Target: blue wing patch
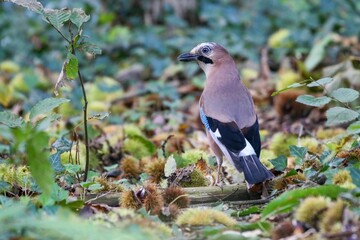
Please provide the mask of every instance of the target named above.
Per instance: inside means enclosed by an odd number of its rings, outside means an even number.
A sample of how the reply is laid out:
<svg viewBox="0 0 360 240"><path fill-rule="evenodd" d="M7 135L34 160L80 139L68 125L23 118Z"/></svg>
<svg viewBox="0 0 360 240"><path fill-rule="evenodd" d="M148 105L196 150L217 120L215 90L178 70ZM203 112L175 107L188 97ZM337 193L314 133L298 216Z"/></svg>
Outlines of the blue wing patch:
<svg viewBox="0 0 360 240"><path fill-rule="evenodd" d="M215 132L218 130L221 136L222 137L218 137L218 140L230 151L234 153L238 153L245 148L246 144L246 141L244 136L237 126L235 122L223 123L217 120L210 117L206 116L202 108L200 108L200 117L202 122L207 130L212 130L210 131Z"/></svg>

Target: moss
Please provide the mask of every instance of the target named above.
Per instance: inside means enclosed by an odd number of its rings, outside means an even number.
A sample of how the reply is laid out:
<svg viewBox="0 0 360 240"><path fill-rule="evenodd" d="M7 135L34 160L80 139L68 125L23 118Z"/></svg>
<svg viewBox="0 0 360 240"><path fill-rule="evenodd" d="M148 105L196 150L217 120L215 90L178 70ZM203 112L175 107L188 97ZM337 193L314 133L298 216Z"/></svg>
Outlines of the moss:
<svg viewBox="0 0 360 240"><path fill-rule="evenodd" d="M190 178L190 180L191 181L187 182L184 181L180 183L181 187L197 187L208 186L208 179L203 175L202 174L199 170L195 169L192 173L189 174Z"/></svg>
<svg viewBox="0 0 360 240"><path fill-rule="evenodd" d="M148 174L150 177L150 181L153 183L160 183L163 178L164 178L164 174L165 160L156 158L154 159L153 159L146 161L144 169L144 172Z"/></svg>
<svg viewBox="0 0 360 240"><path fill-rule="evenodd" d="M287 134L283 133L276 133L272 138L270 143L269 145L269 149L273 151L276 156L278 156L282 154L286 156L289 156L290 154L289 146L292 145L296 145L297 143L297 137L294 135Z"/></svg>
<svg viewBox="0 0 360 240"><path fill-rule="evenodd" d="M300 139L300 145L307 148L308 150L309 151L313 153L318 153L322 151L321 146L319 142L319 141L312 137L305 137Z"/></svg>
<svg viewBox="0 0 360 240"><path fill-rule="evenodd" d="M321 128L317 130L316 134L316 138L321 140L330 139L335 137L341 134L345 133L345 130L340 128L336 128L326 129Z"/></svg>
<svg viewBox="0 0 360 240"><path fill-rule="evenodd" d="M342 220L343 212L346 205L342 200L338 200L335 202L331 203L331 204L324 214L322 220L321 218L320 226L320 230L323 232L332 232L332 233L336 232L340 232L342 229L342 223L341 225Z"/></svg>
<svg viewBox="0 0 360 240"><path fill-rule="evenodd" d="M192 209L188 209L181 214L179 216L176 221L177 226L178 225L203 226L207 226L211 225L220 224L230 227L230 226L234 226L236 223L235 219L232 218L220 211L213 209L208 209L194 208Z"/></svg>
<svg viewBox="0 0 360 240"><path fill-rule="evenodd" d="M133 136L143 136L143 134L141 130L138 126L132 124L128 124L123 126L123 130L125 133L125 135L130 137Z"/></svg>
<svg viewBox="0 0 360 240"><path fill-rule="evenodd" d="M32 181L32 177L29 168L26 166L17 166L10 164L0 164L0 180L7 182L12 185L16 185L21 187L23 188L27 187L28 189L31 185Z"/></svg>
<svg viewBox="0 0 360 240"><path fill-rule="evenodd" d="M263 163L266 168L271 169L273 168L273 166L269 160L275 159L277 157L275 153L272 151L267 149L263 149L262 151L261 149L260 158L261 162Z"/></svg>
<svg viewBox="0 0 360 240"><path fill-rule="evenodd" d="M295 213L295 219L299 221L304 222L308 224L313 227L316 227L319 219L323 218L324 213L327 208L329 204L329 200L321 196L319 197L309 197L304 200L299 206Z"/></svg>
<svg viewBox="0 0 360 240"><path fill-rule="evenodd" d="M183 167L188 166L188 165L197 163L200 159L204 159L207 160L209 156L207 153L201 150L193 149L189 150L188 150L181 155L181 156L184 160L185 161L181 164L183 165L178 167Z"/></svg>
<svg viewBox="0 0 360 240"><path fill-rule="evenodd" d="M123 150L133 156L139 159L144 158L142 157L152 156L156 151L156 149L153 143L145 137L136 135L138 136L133 136L125 140L123 144Z"/></svg>

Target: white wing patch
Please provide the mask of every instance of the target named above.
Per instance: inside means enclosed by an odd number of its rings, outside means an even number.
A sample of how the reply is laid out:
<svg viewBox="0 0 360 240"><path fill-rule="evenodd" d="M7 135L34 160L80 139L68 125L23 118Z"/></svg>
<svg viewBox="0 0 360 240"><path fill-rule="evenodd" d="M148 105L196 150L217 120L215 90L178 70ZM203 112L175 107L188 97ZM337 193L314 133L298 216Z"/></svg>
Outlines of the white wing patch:
<svg viewBox="0 0 360 240"><path fill-rule="evenodd" d="M219 147L225 156L230 162L233 166L235 166L233 161L228 151L224 145L218 140L218 137L221 137L221 135L218 129L214 132L209 129L210 130L208 130L211 136L215 142Z"/></svg>
<svg viewBox="0 0 360 240"><path fill-rule="evenodd" d="M239 153L239 156L243 156L256 155L256 154L252 146L245 137L246 144L245 148Z"/></svg>
<svg viewBox="0 0 360 240"><path fill-rule="evenodd" d="M221 136L219 129L215 129L217 130L214 132L209 129L208 131L215 142L219 147L225 156L231 163L233 165L234 165L233 160L230 155L230 154L225 146L220 142L218 138L222 137ZM252 146L245 137L246 144L245 148L239 153L239 157L242 156L242 157L245 156L256 155L256 154Z"/></svg>
<svg viewBox="0 0 360 240"><path fill-rule="evenodd" d="M214 131L214 135L218 138L221 138L221 135L218 128L217 128L215 132Z"/></svg>

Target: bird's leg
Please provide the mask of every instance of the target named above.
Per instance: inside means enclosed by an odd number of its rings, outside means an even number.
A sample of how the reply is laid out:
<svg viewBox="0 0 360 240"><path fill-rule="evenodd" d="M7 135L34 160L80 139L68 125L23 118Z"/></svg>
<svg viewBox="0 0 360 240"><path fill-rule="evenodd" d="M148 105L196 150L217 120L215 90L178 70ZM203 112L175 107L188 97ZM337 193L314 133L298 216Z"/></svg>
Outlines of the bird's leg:
<svg viewBox="0 0 360 240"><path fill-rule="evenodd" d="M215 185L220 187L221 188L223 187L221 182L222 172L222 164L223 160L222 157L220 157L216 156L217 164L217 176L216 178Z"/></svg>

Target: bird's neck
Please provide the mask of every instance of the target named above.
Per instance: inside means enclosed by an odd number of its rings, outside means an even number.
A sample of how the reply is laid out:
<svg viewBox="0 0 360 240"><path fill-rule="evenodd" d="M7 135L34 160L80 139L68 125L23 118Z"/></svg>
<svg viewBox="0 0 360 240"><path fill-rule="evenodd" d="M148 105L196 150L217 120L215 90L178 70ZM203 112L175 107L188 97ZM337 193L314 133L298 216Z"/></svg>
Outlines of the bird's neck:
<svg viewBox="0 0 360 240"><path fill-rule="evenodd" d="M237 67L233 60L231 58L231 61L223 62L219 62L215 63L215 65L205 73L206 75L206 79L205 90L211 85L211 89L215 89L219 90L224 89L231 89L235 87L234 91L235 90L242 85Z"/></svg>

